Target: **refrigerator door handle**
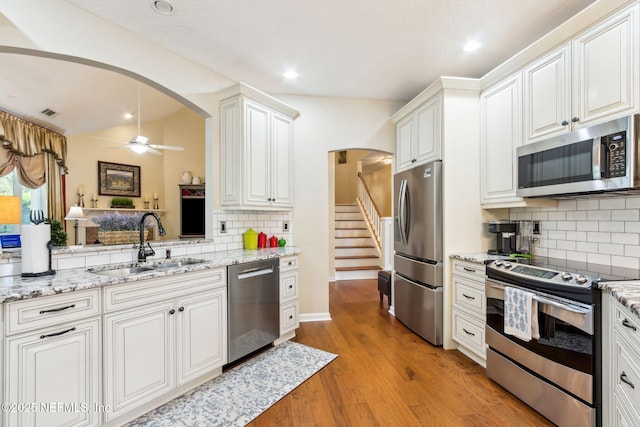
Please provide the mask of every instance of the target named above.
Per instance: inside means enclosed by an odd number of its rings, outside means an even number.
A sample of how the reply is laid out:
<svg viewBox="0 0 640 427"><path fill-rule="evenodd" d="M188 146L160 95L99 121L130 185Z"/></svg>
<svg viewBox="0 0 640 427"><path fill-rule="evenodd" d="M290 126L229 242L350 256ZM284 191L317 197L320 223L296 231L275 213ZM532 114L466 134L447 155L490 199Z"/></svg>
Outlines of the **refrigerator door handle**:
<svg viewBox="0 0 640 427"><path fill-rule="evenodd" d="M406 216L407 212L406 207L406 189L408 182L405 178L401 182L398 200L399 212L399 229L400 233L401 243L406 245L407 243L406 226L407 220Z"/></svg>

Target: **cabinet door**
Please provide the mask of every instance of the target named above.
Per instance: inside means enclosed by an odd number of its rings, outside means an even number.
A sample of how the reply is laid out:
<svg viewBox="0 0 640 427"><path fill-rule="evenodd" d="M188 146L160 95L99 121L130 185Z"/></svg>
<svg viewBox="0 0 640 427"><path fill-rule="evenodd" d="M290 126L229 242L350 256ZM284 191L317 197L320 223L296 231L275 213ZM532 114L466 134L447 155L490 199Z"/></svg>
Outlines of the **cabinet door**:
<svg viewBox="0 0 640 427"><path fill-rule="evenodd" d="M242 181L241 154L242 143L241 136L241 115L240 102L239 97L222 103L220 107L220 119L221 153L220 165L221 171L221 205L237 205L241 204L240 185Z"/></svg>
<svg viewBox="0 0 640 427"><path fill-rule="evenodd" d="M226 361L226 287L212 293L202 294L177 300L177 350L178 386L195 378L222 366Z"/></svg>
<svg viewBox="0 0 640 427"><path fill-rule="evenodd" d="M577 126L585 126L597 121L607 120L633 112L638 108L638 85L640 81L638 63L638 6L637 5L616 15L593 28L574 40L573 48L574 78L574 119Z"/></svg>
<svg viewBox="0 0 640 427"><path fill-rule="evenodd" d="M441 139L440 126L440 96L430 101L416 113L417 134L415 151L417 160L417 163L425 163L432 160L436 160L440 159L440 143Z"/></svg>
<svg viewBox="0 0 640 427"><path fill-rule="evenodd" d="M7 347L6 391L5 402L29 405L30 410L5 412L7 426L96 426L100 424L100 390L101 368L100 346L101 338L100 319L96 319L70 323L8 338L6 343Z"/></svg>
<svg viewBox="0 0 640 427"><path fill-rule="evenodd" d="M404 119L398 123L396 128L397 146L397 169L398 171L409 168L417 159L413 156L412 148L414 145L414 141L416 130L416 119L415 115L413 115Z"/></svg>
<svg viewBox="0 0 640 427"><path fill-rule="evenodd" d="M166 393L175 387L175 348L174 344L175 326L175 307L173 302L163 302L143 307L127 310L104 316L104 354L105 402L111 409L105 414L108 420L115 418L130 410Z"/></svg>
<svg viewBox="0 0 640 427"><path fill-rule="evenodd" d="M523 98L525 142L531 142L567 132L571 129L570 123L571 113L571 81L570 77L571 69L570 62L571 48L569 43L561 47L526 67L524 71L523 83L524 89L524 100Z"/></svg>
<svg viewBox="0 0 640 427"><path fill-rule="evenodd" d="M272 164L270 176L271 178L271 186L270 197L272 206L285 207L293 207L293 122L290 118L276 113L272 113L271 128L271 152Z"/></svg>
<svg viewBox="0 0 640 427"><path fill-rule="evenodd" d="M521 143L522 138L521 125L522 118L521 111L521 74L518 73L484 91L481 95L481 185L482 203L497 203L521 200L515 196L517 182L516 169L516 149Z"/></svg>
<svg viewBox="0 0 640 427"><path fill-rule="evenodd" d="M244 187L245 203L252 205L263 206L269 206L270 190L270 181L269 177L270 171L269 165L271 161L269 145L269 111L258 104L247 101L245 103L245 121L244 125L245 149L244 155L245 159L245 169L244 174L245 178Z"/></svg>

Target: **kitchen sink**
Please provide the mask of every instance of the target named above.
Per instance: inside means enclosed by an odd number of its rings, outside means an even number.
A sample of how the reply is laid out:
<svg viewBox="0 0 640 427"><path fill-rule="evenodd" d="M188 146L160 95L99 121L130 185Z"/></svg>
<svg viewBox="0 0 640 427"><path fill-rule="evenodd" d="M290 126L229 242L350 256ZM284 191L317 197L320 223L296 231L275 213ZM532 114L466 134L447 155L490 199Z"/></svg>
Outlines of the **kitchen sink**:
<svg viewBox="0 0 640 427"><path fill-rule="evenodd" d="M92 268L88 269L89 272L100 275L104 276L113 277L118 276L135 274L144 272L153 271L154 269L149 266L128 266L130 267L125 267L109 268L105 269L101 268Z"/></svg>
<svg viewBox="0 0 640 427"><path fill-rule="evenodd" d="M161 261L151 264L137 264L126 266L114 266L113 268L107 267L101 267L89 268L87 271L94 274L111 277L121 276L147 272L152 271L164 270L202 263L206 261L192 258L187 258L185 259L181 259Z"/></svg>
<svg viewBox="0 0 640 427"><path fill-rule="evenodd" d="M156 270L161 269L166 269L186 266L190 265L199 264L206 261L198 259L190 258L185 258L187 259L161 261L148 266L152 269Z"/></svg>

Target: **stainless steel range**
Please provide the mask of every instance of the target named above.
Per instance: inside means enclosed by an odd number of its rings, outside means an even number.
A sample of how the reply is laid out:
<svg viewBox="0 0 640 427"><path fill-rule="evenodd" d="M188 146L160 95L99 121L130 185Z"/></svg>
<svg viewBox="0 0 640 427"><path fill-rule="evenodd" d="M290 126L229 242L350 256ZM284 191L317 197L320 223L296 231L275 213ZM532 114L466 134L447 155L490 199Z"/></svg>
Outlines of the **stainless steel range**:
<svg viewBox="0 0 640 427"><path fill-rule="evenodd" d="M619 269L613 272L611 267L542 258L533 260L496 260L487 265L486 273L487 323L486 329L487 355L487 375L558 426L601 426L601 292L597 286L597 282L605 279L617 279L638 278L638 271ZM527 341L505 332L505 288L512 288L530 293L537 307L530 317L537 321L539 337Z"/></svg>

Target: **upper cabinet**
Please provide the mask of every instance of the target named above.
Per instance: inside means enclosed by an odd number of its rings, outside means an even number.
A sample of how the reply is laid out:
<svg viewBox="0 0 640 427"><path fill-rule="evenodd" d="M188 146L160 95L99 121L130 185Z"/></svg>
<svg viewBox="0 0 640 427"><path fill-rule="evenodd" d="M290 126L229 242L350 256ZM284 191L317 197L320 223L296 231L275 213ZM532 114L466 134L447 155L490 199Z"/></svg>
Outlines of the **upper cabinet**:
<svg viewBox="0 0 640 427"><path fill-rule="evenodd" d="M440 96L435 96L421 105L407 116L399 120L396 125L397 147L396 159L397 159L396 169L399 171L434 160L441 159L441 145L440 110L441 100Z"/></svg>
<svg viewBox="0 0 640 427"><path fill-rule="evenodd" d="M221 204L223 208L243 209L286 210L293 208L293 121L299 114L296 110L244 84L239 84L224 93L220 106L221 170Z"/></svg>
<svg viewBox="0 0 640 427"><path fill-rule="evenodd" d="M522 120L521 105L521 73L516 73L482 92L480 97L481 113L480 145L481 203L503 203L521 200L516 197L516 148L521 144L521 124Z"/></svg>
<svg viewBox="0 0 640 427"><path fill-rule="evenodd" d="M524 132L525 143L534 142L597 123L606 121L635 112L639 107L639 88L640 76L638 62L638 5L620 12L587 30L577 37L525 67L523 73L524 85Z"/></svg>

